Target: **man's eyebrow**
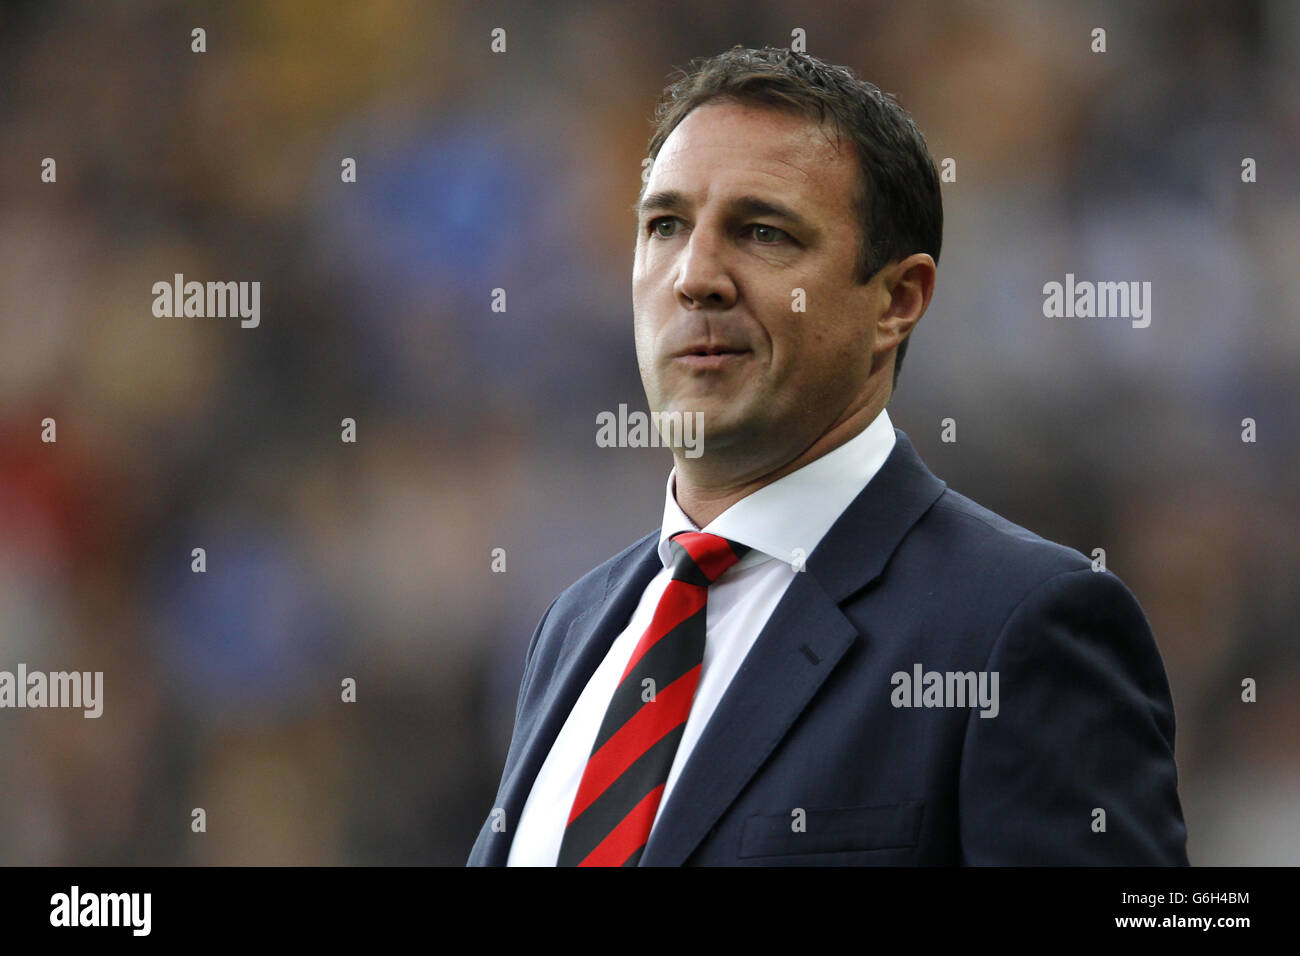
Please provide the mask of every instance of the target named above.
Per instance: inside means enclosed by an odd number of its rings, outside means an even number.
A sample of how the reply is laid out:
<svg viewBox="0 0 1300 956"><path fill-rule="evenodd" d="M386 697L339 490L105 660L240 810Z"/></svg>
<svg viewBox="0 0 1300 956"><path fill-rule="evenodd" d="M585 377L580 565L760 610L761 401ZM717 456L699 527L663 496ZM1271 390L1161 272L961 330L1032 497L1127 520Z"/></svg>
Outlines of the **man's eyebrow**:
<svg viewBox="0 0 1300 956"><path fill-rule="evenodd" d="M728 203L728 207L743 216L766 216L784 219L794 225L812 232L816 231L812 224L803 216L787 206L755 196L741 196Z"/></svg>
<svg viewBox="0 0 1300 956"><path fill-rule="evenodd" d="M810 231L816 231L810 222L803 216L786 206L757 196L745 195L733 199L727 202L727 209L734 214L742 216L770 216L784 219L797 226ZM688 205L683 194L674 189L648 194L633 205L633 209L639 219L652 212L678 210Z"/></svg>
<svg viewBox="0 0 1300 956"><path fill-rule="evenodd" d="M679 208L686 205L683 194L675 190L667 190L648 194L633 204L632 210L639 218L651 212Z"/></svg>

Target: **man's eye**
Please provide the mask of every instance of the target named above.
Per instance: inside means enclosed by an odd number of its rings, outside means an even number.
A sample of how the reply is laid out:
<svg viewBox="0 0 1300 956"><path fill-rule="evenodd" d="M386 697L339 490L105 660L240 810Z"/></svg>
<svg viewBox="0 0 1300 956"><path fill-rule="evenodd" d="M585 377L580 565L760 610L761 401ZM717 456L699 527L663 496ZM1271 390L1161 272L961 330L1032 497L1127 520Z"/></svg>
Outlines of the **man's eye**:
<svg viewBox="0 0 1300 956"><path fill-rule="evenodd" d="M776 227L766 224L753 224L748 227L754 234L755 238L760 244L775 245L791 239L788 233ZM653 237L664 239L671 238L676 235L677 231L676 227L681 225L681 221L677 217L658 217L647 224L647 231ZM669 227L666 231L664 227Z"/></svg>
<svg viewBox="0 0 1300 956"><path fill-rule="evenodd" d="M788 234L779 228L764 224L754 224L752 227L755 237L761 244L776 244L784 238L789 238Z"/></svg>
<svg viewBox="0 0 1300 956"><path fill-rule="evenodd" d="M651 221L648 225L648 230L652 236L656 236L659 238L670 238L673 233L665 233L660 230L660 226L667 224L677 224L678 220L674 217L661 217Z"/></svg>

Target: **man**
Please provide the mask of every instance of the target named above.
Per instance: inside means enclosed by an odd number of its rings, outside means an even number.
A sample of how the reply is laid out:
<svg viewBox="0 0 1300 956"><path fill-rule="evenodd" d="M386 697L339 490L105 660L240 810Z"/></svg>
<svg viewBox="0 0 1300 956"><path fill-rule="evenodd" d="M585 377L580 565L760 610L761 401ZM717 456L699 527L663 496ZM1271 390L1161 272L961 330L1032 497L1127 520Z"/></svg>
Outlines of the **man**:
<svg viewBox="0 0 1300 956"><path fill-rule="evenodd" d="M473 848L469 865L657 865L1186 864L1185 829L1177 794L1172 703L1161 659L1138 602L1118 579L1073 550L1041 539L959 495L930 473L886 413L910 332L932 299L942 230L940 182L922 136L898 104L848 71L790 51L736 49L703 62L665 93L640 201L633 281L635 343L651 411L703 416L702 455L675 445L661 528L587 574L552 602L528 647L513 736L498 796Z"/></svg>

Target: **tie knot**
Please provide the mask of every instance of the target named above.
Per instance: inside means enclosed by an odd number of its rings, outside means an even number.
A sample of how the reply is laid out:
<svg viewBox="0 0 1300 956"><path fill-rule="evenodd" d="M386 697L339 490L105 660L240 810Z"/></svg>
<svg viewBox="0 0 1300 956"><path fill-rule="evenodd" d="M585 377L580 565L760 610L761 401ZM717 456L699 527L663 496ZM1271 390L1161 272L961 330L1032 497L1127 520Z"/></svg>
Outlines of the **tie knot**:
<svg viewBox="0 0 1300 956"><path fill-rule="evenodd" d="M707 587L719 578L724 572L747 554L751 548L718 535L702 532L681 532L670 538L670 548L673 554L673 579Z"/></svg>

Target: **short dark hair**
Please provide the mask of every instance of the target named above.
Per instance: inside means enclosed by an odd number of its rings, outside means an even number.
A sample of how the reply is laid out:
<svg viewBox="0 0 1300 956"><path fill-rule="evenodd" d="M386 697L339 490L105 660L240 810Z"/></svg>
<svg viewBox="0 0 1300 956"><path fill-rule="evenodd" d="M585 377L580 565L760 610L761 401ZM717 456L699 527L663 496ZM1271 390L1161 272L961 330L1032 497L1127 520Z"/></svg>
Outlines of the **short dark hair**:
<svg viewBox="0 0 1300 956"><path fill-rule="evenodd" d="M823 123L829 118L837 132L846 132L857 148L861 173L852 203L861 227L856 282L867 283L883 266L917 252L928 253L938 263L942 238L943 215L939 173L919 128L893 97L854 75L850 68L828 64L808 54L780 48L749 49L738 45L721 54L695 60L664 91L654 113L654 130L647 151L653 161L671 132L693 109L715 100L727 100L797 112ZM895 358L893 388L897 383L910 335L898 345Z"/></svg>

